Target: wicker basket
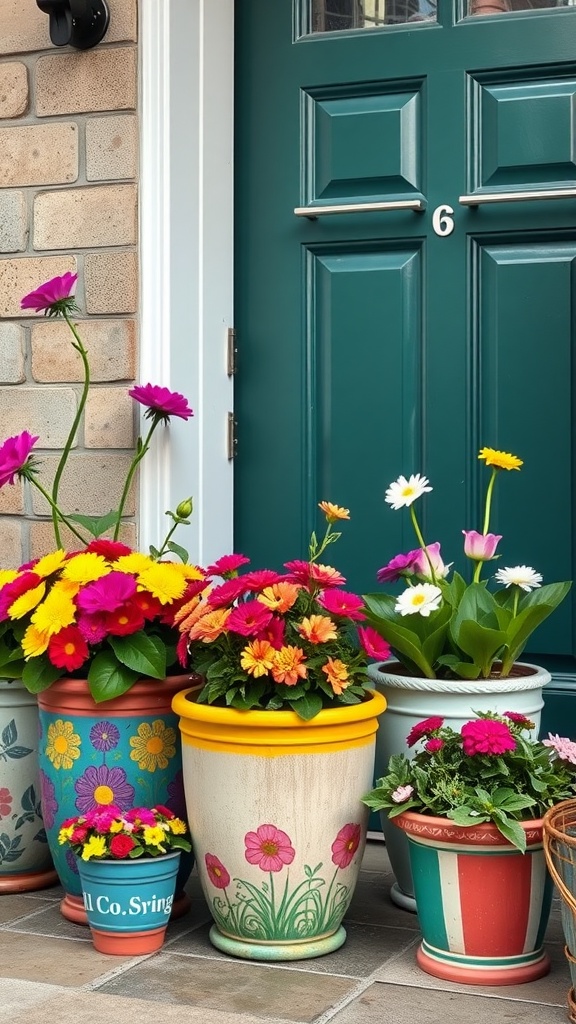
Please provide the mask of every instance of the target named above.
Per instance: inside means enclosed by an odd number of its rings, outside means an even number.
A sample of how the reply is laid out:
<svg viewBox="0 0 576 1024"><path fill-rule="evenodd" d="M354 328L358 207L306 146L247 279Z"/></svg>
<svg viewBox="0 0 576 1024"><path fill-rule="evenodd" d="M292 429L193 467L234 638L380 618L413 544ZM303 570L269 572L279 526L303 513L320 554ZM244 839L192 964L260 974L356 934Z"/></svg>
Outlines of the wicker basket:
<svg viewBox="0 0 576 1024"><path fill-rule="evenodd" d="M576 799L570 799L560 803L546 813L543 820L543 832L544 850L549 871L562 899L561 911L563 928L566 941L565 953L568 961L573 986L569 998L569 1006L574 1015L571 1019L576 1023L576 1007L572 1010L576 988Z"/></svg>

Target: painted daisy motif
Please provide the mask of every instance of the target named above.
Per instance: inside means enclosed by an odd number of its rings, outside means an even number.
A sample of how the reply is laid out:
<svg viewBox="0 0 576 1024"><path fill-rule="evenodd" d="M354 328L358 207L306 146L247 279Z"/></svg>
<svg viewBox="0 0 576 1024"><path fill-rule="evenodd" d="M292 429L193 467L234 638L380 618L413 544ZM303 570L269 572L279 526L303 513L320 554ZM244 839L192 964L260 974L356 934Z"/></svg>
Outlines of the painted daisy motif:
<svg viewBox="0 0 576 1024"><path fill-rule="evenodd" d="M513 567L505 567L497 571L495 575L495 580L506 587L517 586L526 592L530 592L534 589L540 587L543 579L542 575L534 570L533 568L525 565L521 565Z"/></svg>
<svg viewBox="0 0 576 1024"><path fill-rule="evenodd" d="M403 593L399 595L394 610L403 616L414 614L419 614L424 617L428 617L433 612L438 610L442 597L442 592L439 587L432 584L424 583L412 587L408 587Z"/></svg>
<svg viewBox="0 0 576 1024"><path fill-rule="evenodd" d="M386 492L385 497L385 501L395 510L405 507L409 507L416 499L426 492L433 491L427 478L419 474L414 474L407 478L401 475L396 481L391 483Z"/></svg>

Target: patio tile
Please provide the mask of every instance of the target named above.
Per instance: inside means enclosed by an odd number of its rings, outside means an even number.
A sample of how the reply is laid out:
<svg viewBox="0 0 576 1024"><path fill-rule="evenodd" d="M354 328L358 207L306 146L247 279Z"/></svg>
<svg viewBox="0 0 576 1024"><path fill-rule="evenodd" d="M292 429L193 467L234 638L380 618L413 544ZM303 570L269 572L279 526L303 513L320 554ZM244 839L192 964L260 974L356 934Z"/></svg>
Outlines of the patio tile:
<svg viewBox="0 0 576 1024"><path fill-rule="evenodd" d="M366 923L412 931L419 931L417 915L394 905L389 896L389 891L394 879L392 872L378 873L361 870L355 892L346 916L347 921Z"/></svg>
<svg viewBox="0 0 576 1024"><path fill-rule="evenodd" d="M38 901L30 901L27 912L27 916L15 922L9 926L10 930L33 933L33 934L91 941L90 931L87 925L82 925L68 921L62 915L59 908L59 902L44 903L41 907Z"/></svg>
<svg viewBox="0 0 576 1024"><path fill-rule="evenodd" d="M288 970L260 964L230 959L207 963L206 959L169 953L161 953L137 965L99 987L100 992L122 994L161 1003L210 1008L236 1014L250 1014L284 1020L288 1012L290 1021L299 1022L312 1022L354 990L355 982L347 979L292 969Z"/></svg>
<svg viewBox="0 0 576 1024"><path fill-rule="evenodd" d="M476 1024L480 1021L490 1020L490 1024L566 1024L566 1010L563 1006L536 1005L507 998L497 999L491 998L489 1008L484 999L476 994L463 994L458 991L432 990L424 992L420 989L393 985L386 985L376 982L332 1017L331 1024L380 1024L384 1021L391 1021L395 1024L438 1024L445 1021L454 1021L458 1024Z"/></svg>
<svg viewBox="0 0 576 1024"><path fill-rule="evenodd" d="M9 973L10 977L35 982L43 982L70 987L84 985L109 972L111 968L111 957L94 951L88 930L84 939L47 938L42 942L37 935L4 930L0 932L0 963L4 972ZM130 958L113 957L116 966L128 962Z"/></svg>
<svg viewBox="0 0 576 1024"><path fill-rule="evenodd" d="M49 900L33 900L25 894L2 894L0 900L0 925L4 925L21 917L29 914L43 906L47 907L51 905Z"/></svg>

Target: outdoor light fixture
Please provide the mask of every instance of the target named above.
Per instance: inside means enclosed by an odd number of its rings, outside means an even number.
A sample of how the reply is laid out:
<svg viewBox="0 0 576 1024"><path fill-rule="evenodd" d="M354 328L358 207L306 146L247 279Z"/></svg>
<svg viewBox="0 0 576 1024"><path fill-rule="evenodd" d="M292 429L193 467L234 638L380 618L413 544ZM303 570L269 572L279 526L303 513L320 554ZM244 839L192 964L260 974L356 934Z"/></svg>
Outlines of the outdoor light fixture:
<svg viewBox="0 0 576 1024"><path fill-rule="evenodd" d="M110 17L106 0L36 0L38 7L49 16L49 25L50 39L55 46L70 45L79 49L88 49L98 44L103 38L108 28Z"/></svg>

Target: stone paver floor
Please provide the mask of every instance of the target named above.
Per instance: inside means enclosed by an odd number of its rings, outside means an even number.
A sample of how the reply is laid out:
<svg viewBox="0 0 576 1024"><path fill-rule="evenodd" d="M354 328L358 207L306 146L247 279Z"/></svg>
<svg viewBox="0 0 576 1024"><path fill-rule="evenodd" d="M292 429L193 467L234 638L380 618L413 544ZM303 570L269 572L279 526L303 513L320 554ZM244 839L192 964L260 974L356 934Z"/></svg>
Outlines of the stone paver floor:
<svg viewBox="0 0 576 1024"><path fill-rule="evenodd" d="M192 900L190 912L170 925L163 950L149 957L111 957L94 951L87 928L63 920L58 908L62 890L55 888L35 893L0 896L0 1020L12 1024L172 1024L368 1024L521 1024L559 1024L568 1020L566 997L570 985L557 900L548 930L546 946L553 964L549 976L525 985L494 988L480 988L439 981L420 971L414 960L419 937L417 917L392 905L388 895L392 880L383 843L368 842L359 884L345 923L349 938L341 949L324 957L288 964L255 963L228 957L208 943L209 915L194 875L188 886Z"/></svg>

